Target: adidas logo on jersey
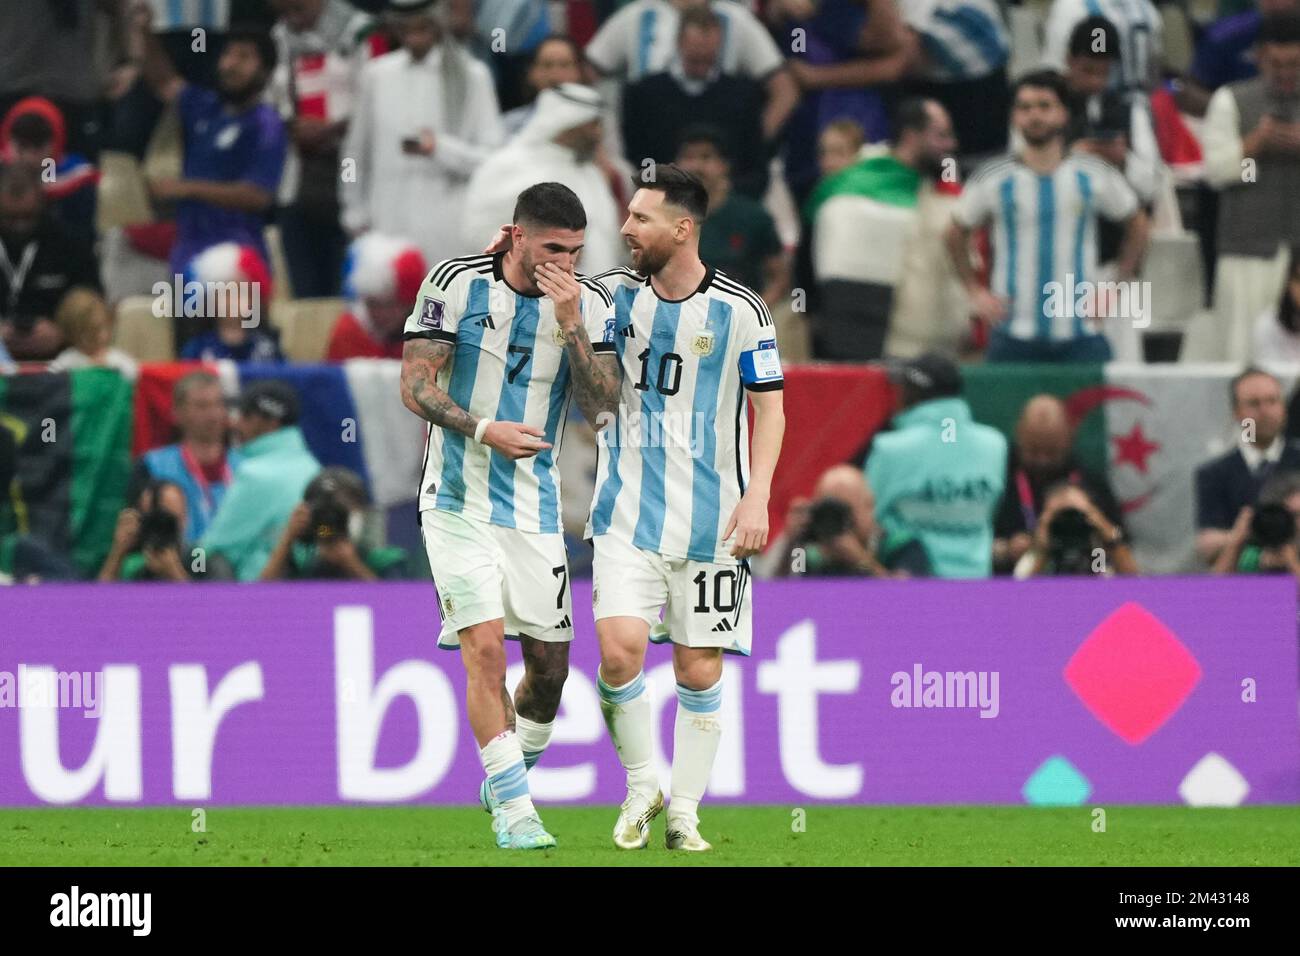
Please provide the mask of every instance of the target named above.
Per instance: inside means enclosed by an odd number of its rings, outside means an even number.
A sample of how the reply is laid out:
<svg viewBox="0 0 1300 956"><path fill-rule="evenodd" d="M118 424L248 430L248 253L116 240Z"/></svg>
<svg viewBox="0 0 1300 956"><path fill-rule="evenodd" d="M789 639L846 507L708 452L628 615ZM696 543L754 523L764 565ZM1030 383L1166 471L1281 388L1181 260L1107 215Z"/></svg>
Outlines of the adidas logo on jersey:
<svg viewBox="0 0 1300 956"><path fill-rule="evenodd" d="M710 630L713 632L729 632L734 630L729 620L724 618Z"/></svg>
<svg viewBox="0 0 1300 956"><path fill-rule="evenodd" d="M495 330L496 327L492 315L488 315L478 321L477 325L483 328Z"/></svg>
<svg viewBox="0 0 1300 956"><path fill-rule="evenodd" d="M635 338L635 332L632 325L628 324L625 328L621 330L619 334L625 337L631 338Z"/></svg>
<svg viewBox="0 0 1300 956"><path fill-rule="evenodd" d="M566 614L561 621L557 626L559 629L569 628L573 627L570 617Z"/></svg>

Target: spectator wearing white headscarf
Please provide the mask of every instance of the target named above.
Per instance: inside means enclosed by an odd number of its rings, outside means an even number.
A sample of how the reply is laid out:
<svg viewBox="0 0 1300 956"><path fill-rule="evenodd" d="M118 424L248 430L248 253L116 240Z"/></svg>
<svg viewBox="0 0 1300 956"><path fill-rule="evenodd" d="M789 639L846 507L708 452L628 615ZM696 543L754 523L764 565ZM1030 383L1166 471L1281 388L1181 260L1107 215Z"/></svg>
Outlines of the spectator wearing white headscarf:
<svg viewBox="0 0 1300 956"><path fill-rule="evenodd" d="M461 220L465 190L471 174L502 141L499 107L489 68L469 55L451 36L444 24L445 4L429 0L390 0L403 48L370 61L360 72L360 86L342 152L343 162L341 192L343 226L354 236L371 229L414 241L430 263L466 252L455 224Z"/></svg>
<svg viewBox="0 0 1300 956"><path fill-rule="evenodd" d="M603 112L601 97L591 88L578 84L566 83L539 93L533 115L514 140L480 166L470 180L465 206L462 246L481 248L502 224L511 222L517 197L524 189L541 182L559 182L573 190L582 202L587 218L585 244L579 267L584 274L595 275L624 263L626 249L620 235L622 211L613 191L612 177L619 175L610 162L603 161L601 151Z"/></svg>

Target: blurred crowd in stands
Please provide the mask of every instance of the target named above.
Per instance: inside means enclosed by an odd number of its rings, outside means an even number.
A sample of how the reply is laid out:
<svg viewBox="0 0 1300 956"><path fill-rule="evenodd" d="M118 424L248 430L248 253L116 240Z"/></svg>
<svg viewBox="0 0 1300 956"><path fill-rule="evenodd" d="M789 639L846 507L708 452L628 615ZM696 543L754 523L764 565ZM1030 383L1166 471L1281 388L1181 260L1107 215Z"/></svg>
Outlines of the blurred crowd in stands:
<svg viewBox="0 0 1300 956"><path fill-rule="evenodd" d="M1106 478L1075 458L1075 422L1058 397L1038 395L1025 404L1013 440L972 418L961 369L969 363L1230 362L1239 370L1229 396L1240 443L1196 472L1197 551L1205 570L1300 572L1295 541L1300 512L1300 413L1288 416L1282 381L1264 367L1300 359L1300 0L682 0L5 0L0 11L0 376L108 366L133 382L143 362L196 361L174 390L176 442L141 455L99 580L420 576L375 528L366 481L345 469L319 466L297 426L302 396L280 381L254 380L232 395L211 362L302 363L401 358L401 330L423 276L437 260L479 251L510 216L517 193L539 180L563 181L581 197L589 219L581 268L592 275L628 262L620 230L634 182L673 160L702 179L711 203L700 237L701 257L759 292L773 312L784 361L889 362L901 410L858 460L829 468L812 494L795 499L761 572L960 577L1138 573L1122 510ZM75 577L66 556L21 535L0 551L0 572L15 580ZM0 490L13 481L20 444L0 426Z"/></svg>

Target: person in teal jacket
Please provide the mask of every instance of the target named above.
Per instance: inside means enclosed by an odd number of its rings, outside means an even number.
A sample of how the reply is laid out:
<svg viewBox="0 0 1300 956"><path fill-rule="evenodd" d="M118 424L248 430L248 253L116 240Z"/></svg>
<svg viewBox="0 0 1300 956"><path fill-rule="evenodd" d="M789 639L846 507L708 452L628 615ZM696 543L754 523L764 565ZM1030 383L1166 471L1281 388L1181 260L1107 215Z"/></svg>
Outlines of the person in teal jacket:
<svg viewBox="0 0 1300 956"><path fill-rule="evenodd" d="M1008 447L1006 438L995 428L975 422L962 394L962 378L956 366L944 357L928 353L894 369L901 388L902 410L892 419L893 430L876 434L865 468L869 485L876 493L876 518L887 535L907 534L921 540L936 576L950 578L988 577L992 570L993 519L1004 490Z"/></svg>
<svg viewBox="0 0 1300 956"><path fill-rule="evenodd" d="M230 562L238 581L257 580L294 508L302 500L303 492L322 467L308 449L298 425L299 403L295 390L284 382L266 379L249 385L241 395L237 430L242 439L241 456L226 495L199 544L209 555L219 555Z"/></svg>

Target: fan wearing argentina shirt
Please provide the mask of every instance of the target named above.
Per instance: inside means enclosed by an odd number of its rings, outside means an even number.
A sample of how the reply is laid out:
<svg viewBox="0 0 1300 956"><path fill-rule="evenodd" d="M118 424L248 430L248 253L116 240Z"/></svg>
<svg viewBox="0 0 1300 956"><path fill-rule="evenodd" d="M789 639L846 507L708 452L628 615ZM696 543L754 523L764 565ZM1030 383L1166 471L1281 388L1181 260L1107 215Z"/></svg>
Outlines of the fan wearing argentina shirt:
<svg viewBox="0 0 1300 956"><path fill-rule="evenodd" d="M639 849L649 843L651 822L664 806L653 761L653 715L643 672L647 643L671 640L678 701L665 843L669 850L704 851L711 847L700 835L698 812L721 736L722 652L750 653L751 603L747 558L760 552L767 542L769 492L783 437L782 375L772 319L759 295L699 260L699 232L709 201L702 182L674 165L660 165L649 182L639 182L622 230L637 272L619 268L597 277L614 295L616 322L614 341L623 372L618 414L601 421L597 480L587 531L594 544L593 606L602 659L598 683L603 712L629 785L612 837L618 848ZM755 412L752 465L745 400L747 391Z"/></svg>
<svg viewBox="0 0 1300 956"><path fill-rule="evenodd" d="M1070 118L1064 79L1045 70L1021 77L1013 87L1012 125L1025 144L1020 151L984 165L965 185L945 237L952 259L970 295L973 313L992 327L986 357L987 361L1105 362L1113 355L1103 329L1104 319L1139 321L1137 310L1129 317L1114 315L1114 304L1145 302L1133 295L1112 296L1120 283L1134 280L1148 240L1148 219L1122 172L1103 160L1078 149L1068 153L1064 134ZM1125 224L1114 275L1099 275L1097 243L1098 216ZM987 224L991 240L990 289L979 283L971 263L970 232Z"/></svg>
<svg viewBox="0 0 1300 956"><path fill-rule="evenodd" d="M530 797L526 773L548 744L568 668L568 644L573 635L570 587L560 514L560 477L555 462L571 395L591 421L616 406L619 385L611 295L599 284L572 272L583 245L586 216L578 197L563 184L548 182L529 187L518 196L506 251L442 261L426 277L405 327L401 393L405 405L430 423L418 497L421 528L440 602L442 624L439 646L459 649L467 672L467 712L486 774L479 798L492 815L497 846L508 849L547 848L557 844L542 824ZM506 635L520 639L526 672L512 701L505 688Z"/></svg>

